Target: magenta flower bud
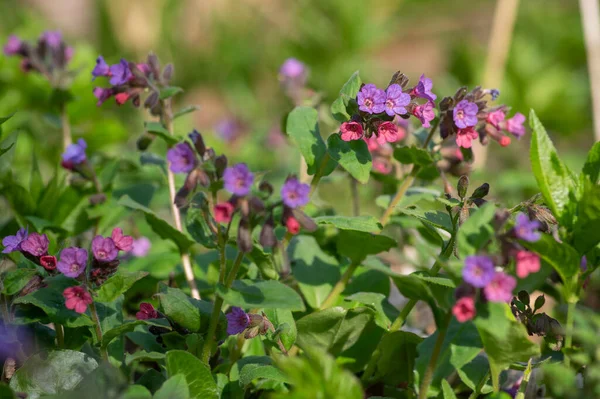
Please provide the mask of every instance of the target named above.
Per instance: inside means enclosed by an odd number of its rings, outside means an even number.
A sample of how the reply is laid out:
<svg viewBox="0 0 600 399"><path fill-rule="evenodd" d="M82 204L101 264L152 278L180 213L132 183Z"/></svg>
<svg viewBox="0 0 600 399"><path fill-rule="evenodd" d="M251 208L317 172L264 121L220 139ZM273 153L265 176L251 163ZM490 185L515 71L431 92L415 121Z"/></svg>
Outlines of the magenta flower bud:
<svg viewBox="0 0 600 399"><path fill-rule="evenodd" d="M40 263L46 270L51 271L56 269L57 265L57 258L54 256L49 255L45 255L40 257Z"/></svg>
<svg viewBox="0 0 600 399"><path fill-rule="evenodd" d="M295 208L300 207L305 205L309 202L310 186L307 184L301 183L295 178L289 178L282 187L281 192L281 196L284 204L290 208Z"/></svg>
<svg viewBox="0 0 600 399"><path fill-rule="evenodd" d="M415 107L412 112L414 116L418 118L421 122L424 128L429 128L431 127L430 123L434 118L435 120L434 103L429 101L424 104L419 105Z"/></svg>
<svg viewBox="0 0 600 399"><path fill-rule="evenodd" d="M17 54L22 50L23 46L23 42L15 35L10 35L6 44L3 49L6 56L12 56Z"/></svg>
<svg viewBox="0 0 600 399"><path fill-rule="evenodd" d="M470 297L463 297L458 299L452 309L452 313L456 318L458 322L463 323L474 318L476 314L474 298Z"/></svg>
<svg viewBox="0 0 600 399"><path fill-rule="evenodd" d="M167 158L169 165L170 170L174 173L188 173L192 171L196 166L198 161L197 160L196 155L190 145L186 142L182 143L179 143L167 151Z"/></svg>
<svg viewBox="0 0 600 399"><path fill-rule="evenodd" d="M21 250L30 254L36 257L39 257L47 254L49 243L48 237L44 234L32 233L24 239L20 244Z"/></svg>
<svg viewBox="0 0 600 399"><path fill-rule="evenodd" d="M155 319L160 317L159 316L158 311L149 303L142 302L141 304L140 302L140 309L141 310L136 313L136 319L141 320Z"/></svg>
<svg viewBox="0 0 600 399"><path fill-rule="evenodd" d="M500 125L504 120L506 115L502 109L498 109L487 114L486 121L488 123L495 127L496 129L500 129Z"/></svg>
<svg viewBox="0 0 600 399"><path fill-rule="evenodd" d="M411 90L411 95L421 98L425 99L429 102L433 102L436 100L437 96L431 91L432 87L432 79L426 78L424 74L422 74L417 85Z"/></svg>
<svg viewBox="0 0 600 399"><path fill-rule="evenodd" d="M214 218L217 223L228 223L231 221L233 213L235 209L233 205L229 202L224 202L214 205Z"/></svg>
<svg viewBox="0 0 600 399"><path fill-rule="evenodd" d="M411 99L410 95L406 93L403 93L401 86L397 84L392 84L386 89L385 112L390 116L407 114L407 110L405 107L410 103Z"/></svg>
<svg viewBox="0 0 600 399"><path fill-rule="evenodd" d="M254 178L254 174L249 169L245 163L241 163L225 169L223 176L225 189L231 193L238 196L244 196L250 193Z"/></svg>
<svg viewBox="0 0 600 399"><path fill-rule="evenodd" d="M57 269L67 277L77 278L84 271L86 267L88 258L88 254L87 250L81 248L73 247L63 249L60 254L60 259L57 265Z"/></svg>
<svg viewBox="0 0 600 399"><path fill-rule="evenodd" d="M459 129L456 135L456 143L458 147L467 148L472 148L472 141L477 139L479 136L477 132L473 127L468 127L463 129Z"/></svg>
<svg viewBox="0 0 600 399"><path fill-rule="evenodd" d="M509 303L513 297L512 292L516 286L516 279L513 277L502 272L498 272L494 274L493 278L484 288L484 293L487 300L491 302L504 302Z"/></svg>
<svg viewBox="0 0 600 399"><path fill-rule="evenodd" d="M250 318L248 314L244 312L241 308L237 307L232 307L231 312L226 315L227 321L227 334L232 335L238 334L242 332L249 326L250 322Z"/></svg>
<svg viewBox="0 0 600 399"><path fill-rule="evenodd" d="M465 264L462 273L464 281L474 286L474 287L483 288L492 281L495 273L492 259L486 256L468 256L465 260Z"/></svg>
<svg viewBox="0 0 600 399"><path fill-rule="evenodd" d="M477 116L478 110L478 106L474 103L467 100L461 100L456 106L453 111L453 117L455 124L459 129L463 129L469 127L475 126L478 121Z"/></svg>
<svg viewBox="0 0 600 399"><path fill-rule="evenodd" d="M114 95L114 89L112 88L107 88L95 87L93 90L93 95L98 99L97 106L101 106L104 102Z"/></svg>
<svg viewBox="0 0 600 399"><path fill-rule="evenodd" d="M3 249L2 253L10 253L16 251L21 251L21 244L28 236L28 230L23 228L18 230L16 234L12 236L7 236L2 239L2 244L5 248Z"/></svg>
<svg viewBox="0 0 600 399"><path fill-rule="evenodd" d="M358 140L363 137L363 128L361 124L357 122L353 121L348 121L350 122L345 122L341 124L340 128L341 138L344 141L349 141Z"/></svg>
<svg viewBox="0 0 600 399"><path fill-rule="evenodd" d="M298 60L294 58L287 58L281 66L279 72L281 77L285 79L304 80L307 73L305 64Z"/></svg>
<svg viewBox="0 0 600 399"><path fill-rule="evenodd" d="M386 94L383 90L379 89L373 84L365 84L362 88L357 95L357 102L361 111L371 114L378 114L384 112L386 99L387 98Z"/></svg>
<svg viewBox="0 0 600 399"><path fill-rule="evenodd" d="M92 241L92 251L95 259L98 261L103 263L110 262L116 259L118 255L118 249L115 244L112 238L105 238L99 235L97 235Z"/></svg>

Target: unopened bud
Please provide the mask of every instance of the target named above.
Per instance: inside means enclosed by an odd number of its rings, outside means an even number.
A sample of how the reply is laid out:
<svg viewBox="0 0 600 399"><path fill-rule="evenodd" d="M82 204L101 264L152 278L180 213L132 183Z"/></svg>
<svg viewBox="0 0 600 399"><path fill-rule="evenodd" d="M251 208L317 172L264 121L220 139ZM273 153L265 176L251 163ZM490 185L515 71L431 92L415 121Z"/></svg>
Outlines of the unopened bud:
<svg viewBox="0 0 600 399"><path fill-rule="evenodd" d="M457 103L461 101L466 96L467 92L467 88L468 87L464 86L458 89L453 98L454 98L455 103Z"/></svg>
<svg viewBox="0 0 600 399"><path fill-rule="evenodd" d="M202 135L195 129L188 135L193 143L196 150L198 154L202 157L204 156L206 149L205 143L204 143Z"/></svg>
<svg viewBox="0 0 600 399"><path fill-rule="evenodd" d="M160 75L160 63L158 58L154 53L150 53L147 58L147 63L151 70L151 71L155 77L159 77Z"/></svg>
<svg viewBox="0 0 600 399"><path fill-rule="evenodd" d="M144 133L137 141L137 146L138 150L143 151L144 151L148 148L155 138L156 136L148 134L149 133Z"/></svg>
<svg viewBox="0 0 600 399"><path fill-rule="evenodd" d="M461 200L465 198L468 188L469 184L469 180L467 176L465 175L464 175L459 178L457 185L457 190L458 194L461 199Z"/></svg>
<svg viewBox="0 0 600 399"><path fill-rule="evenodd" d="M159 96L158 92L154 91L145 99L144 106L146 108L151 108L155 106L159 101Z"/></svg>
<svg viewBox="0 0 600 399"><path fill-rule="evenodd" d="M390 81L389 86L393 84L397 84L401 86L404 89L407 85L409 81L408 77L398 70L392 77Z"/></svg>
<svg viewBox="0 0 600 399"><path fill-rule="evenodd" d="M43 287L44 285L42 277L38 275L34 275L19 293L19 296L24 296L36 291Z"/></svg>
<svg viewBox="0 0 600 399"><path fill-rule="evenodd" d="M221 155L217 157L214 159L215 171L217 178L221 178L223 175L224 171L227 167L228 161L226 156L225 155Z"/></svg>
<svg viewBox="0 0 600 399"><path fill-rule="evenodd" d="M248 253L252 251L252 239L251 235L250 224L247 218L242 218L238 227L238 231L237 242L238 250L242 252Z"/></svg>
<svg viewBox="0 0 600 399"><path fill-rule="evenodd" d="M173 64L170 63L166 65L163 71L162 76L162 77L166 84L167 83L171 80L172 76L173 76L174 68Z"/></svg>
<svg viewBox="0 0 600 399"><path fill-rule="evenodd" d="M442 112L446 111L451 108L454 103L454 100L450 97L444 97L439 104L440 111Z"/></svg>
<svg viewBox="0 0 600 399"><path fill-rule="evenodd" d="M523 304L528 305L530 304L530 297L528 293L526 291L522 290L518 292L518 298Z"/></svg>
<svg viewBox="0 0 600 399"><path fill-rule="evenodd" d="M269 196L273 193L274 190L272 185L268 182L266 181L262 181L259 185L259 189L260 191L266 193L268 197Z"/></svg>
<svg viewBox="0 0 600 399"><path fill-rule="evenodd" d="M545 297L544 295L540 295L540 296L536 298L534 306L534 311L536 311L545 305Z"/></svg>
<svg viewBox="0 0 600 399"><path fill-rule="evenodd" d="M271 214L263 226L260 233L259 241L262 246L266 248L271 248L276 245L277 241L274 231L274 222L273 218Z"/></svg>
<svg viewBox="0 0 600 399"><path fill-rule="evenodd" d="M307 215L301 210L296 208L292 210L293 217L294 217L301 226L303 228L308 232L312 232L317 231L318 227L314 220Z"/></svg>
<svg viewBox="0 0 600 399"><path fill-rule="evenodd" d="M483 198L488 195L489 191L489 183L485 183L480 186L474 190L473 195L472 193L471 198Z"/></svg>

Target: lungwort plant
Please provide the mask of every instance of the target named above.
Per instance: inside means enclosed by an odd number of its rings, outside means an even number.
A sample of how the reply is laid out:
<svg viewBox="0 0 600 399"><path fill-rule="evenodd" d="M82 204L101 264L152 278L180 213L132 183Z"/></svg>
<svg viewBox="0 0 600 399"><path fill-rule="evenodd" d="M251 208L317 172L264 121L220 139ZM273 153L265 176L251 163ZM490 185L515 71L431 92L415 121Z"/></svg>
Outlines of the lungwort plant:
<svg viewBox="0 0 600 399"><path fill-rule="evenodd" d="M44 179L35 161L28 186L18 179L19 165L12 163L18 136L8 134L0 145L1 194L6 202L2 232L0 356L3 363L1 397L204 398L424 398L533 397L540 389L553 398L591 398L600 396L600 361L597 345L599 316L579 305L589 277L600 262L600 144L593 146L582 170L576 173L564 165L534 111L530 112L528 135L524 116L496 103L498 90L462 87L452 97L437 98L432 81L423 75L414 83L398 71L385 87L363 82L357 71L344 85L330 108L322 106L319 94L307 87L307 68L292 58L282 65L279 78L284 92L296 106L284 119L285 133L304 159L300 173L281 180L217 152L199 131L182 132L177 120L197 107L176 108L175 99L184 90L171 84L175 68L151 55L143 62L100 56L91 72L97 86L93 91L99 106L143 107L146 120L135 151L112 157L92 151L82 136L72 143L68 118L62 117L65 148L51 179ZM494 182L474 187L468 183L473 143L510 145L512 139L527 140L531 134L531 166L540 193L518 204L501 204L494 200ZM44 33L35 46L11 36L4 54L21 57L23 71L48 77L63 115L71 101L68 65L72 51L55 32ZM318 198L323 184L348 179L352 198L340 195L330 204ZM360 192L365 186L381 195L371 198L379 217L360 213ZM170 205L169 210L159 207L140 180L152 178ZM415 271L407 275L389 266L399 259L413 263ZM352 202L353 216L337 213L337 202ZM430 324L414 323L415 313L432 315ZM404 298L398 309L389 302L396 289Z"/></svg>

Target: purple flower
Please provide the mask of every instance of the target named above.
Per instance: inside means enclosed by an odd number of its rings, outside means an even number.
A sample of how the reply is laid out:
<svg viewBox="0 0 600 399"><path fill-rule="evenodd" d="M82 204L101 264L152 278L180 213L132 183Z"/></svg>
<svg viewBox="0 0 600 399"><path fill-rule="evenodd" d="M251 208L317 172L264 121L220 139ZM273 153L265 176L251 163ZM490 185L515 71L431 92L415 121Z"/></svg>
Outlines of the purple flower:
<svg viewBox="0 0 600 399"><path fill-rule="evenodd" d="M516 218L516 222L514 228L514 233L517 238L525 241L534 242L540 239L541 235L539 231L537 231L541 226L539 221L535 220L531 221L527 215L523 213L519 213Z"/></svg>
<svg viewBox="0 0 600 399"><path fill-rule="evenodd" d="M502 272L498 272L494 274L493 278L484 288L484 294L488 301L495 302L510 302L512 298L512 293L516 286L516 279L513 277Z"/></svg>
<svg viewBox="0 0 600 399"><path fill-rule="evenodd" d="M357 100L359 107L360 111L366 112L370 114L378 114L384 112L385 108L386 97L386 93L382 90L377 88L374 84L365 84L357 95Z"/></svg>
<svg viewBox="0 0 600 399"><path fill-rule="evenodd" d="M60 259L57 265L57 269L66 276L74 278L78 277L85 269L87 264L88 254L87 250L81 248L75 247L69 247L61 251L60 255Z"/></svg>
<svg viewBox="0 0 600 399"><path fill-rule="evenodd" d="M456 106L453 111L453 117L455 124L458 128L463 129L467 127L475 126L478 121L477 116L478 110L478 106L474 103L470 102L467 100L461 100Z"/></svg>
<svg viewBox="0 0 600 399"><path fill-rule="evenodd" d="M304 184L300 182L294 178L289 178L281 188L281 196L284 204L291 208L295 208L300 207L306 205L309 201L310 186L308 184Z"/></svg>
<svg viewBox="0 0 600 399"><path fill-rule="evenodd" d="M110 68L108 64L107 64L102 56L98 56L96 60L96 64L93 70L92 69L93 80L97 77L106 76L110 76Z"/></svg>
<svg viewBox="0 0 600 399"><path fill-rule="evenodd" d="M522 137L525 133L525 127L522 125L525 121L525 116L520 113L516 113L514 116L506 121L506 130L511 133L518 138Z"/></svg>
<svg viewBox="0 0 600 399"><path fill-rule="evenodd" d="M196 167L197 163L197 159L195 153L189 144L184 142L185 143L180 143L168 150L167 154L167 158L169 165L170 170L174 173L189 173Z"/></svg>
<svg viewBox="0 0 600 399"><path fill-rule="evenodd" d="M21 251L21 244L28 236L28 230L23 228L18 230L16 234L12 236L8 236L4 237L1 244L5 247L2 253L10 253L16 251Z"/></svg>
<svg viewBox="0 0 600 399"><path fill-rule="evenodd" d="M226 315L228 323L227 328L227 334L232 335L238 334L244 331L248 326L250 322L250 318L248 314L244 312L241 308L237 307L232 307L231 312Z"/></svg>
<svg viewBox="0 0 600 399"><path fill-rule="evenodd" d="M146 237L141 237L138 239L134 239L132 246L133 247L131 251L130 252L133 256L138 257L143 257L147 255L151 247L151 243L149 239Z"/></svg>
<svg viewBox="0 0 600 399"><path fill-rule="evenodd" d="M25 238L20 244L21 250L27 252L32 255L38 257L46 254L48 250L49 241L47 236L44 234L32 233Z"/></svg>
<svg viewBox="0 0 600 399"><path fill-rule="evenodd" d="M434 103L429 101L427 103L416 106L413 110L413 115L418 118L421 122L423 127L427 128L431 127L430 123L434 118L435 120Z"/></svg>
<svg viewBox="0 0 600 399"><path fill-rule="evenodd" d="M21 40L15 35L10 35L6 44L4 47L4 53L6 56L10 56L18 54L21 50L23 44Z"/></svg>
<svg viewBox="0 0 600 399"><path fill-rule="evenodd" d="M411 99L410 95L402 92L402 87L397 84L392 84L386 89L385 111L389 116L393 116L396 114L401 115L407 113L406 106L410 103Z"/></svg>
<svg viewBox="0 0 600 399"><path fill-rule="evenodd" d="M132 76L128 63L125 59L121 59L119 63L113 65L109 67L111 76L109 83L114 86L123 84L127 83Z"/></svg>
<svg viewBox="0 0 600 399"><path fill-rule="evenodd" d="M99 235L97 235L92 241L92 251L95 259L101 262L110 262L116 259L118 255L119 250L116 246L112 238L105 238Z"/></svg>
<svg viewBox="0 0 600 399"><path fill-rule="evenodd" d="M94 87L93 92L94 96L98 99L97 106L100 106L114 94L114 90L112 88L108 88Z"/></svg>
<svg viewBox="0 0 600 399"><path fill-rule="evenodd" d="M254 179L254 174L250 171L245 163L241 163L225 169L223 177L225 189L231 193L240 196L244 196L249 193Z"/></svg>
<svg viewBox="0 0 600 399"><path fill-rule="evenodd" d="M87 145L84 139L79 139L76 143L70 144L62 155L63 163L67 163L73 165L77 165L82 163L86 161L86 156L85 152Z"/></svg>
<svg viewBox="0 0 600 399"><path fill-rule="evenodd" d="M62 35L60 31L46 31L41 35L40 39L41 41L46 43L50 48L57 49L59 48L62 41Z"/></svg>
<svg viewBox="0 0 600 399"><path fill-rule="evenodd" d="M293 58L287 58L281 66L279 71L280 77L287 79L304 79L306 75L306 65L297 59Z"/></svg>
<svg viewBox="0 0 600 399"><path fill-rule="evenodd" d="M434 93L431 92L432 86L432 79L426 78L424 74L422 74L417 85L412 89L411 94L417 97L425 99L431 102L435 101L437 97Z"/></svg>
<svg viewBox="0 0 600 399"><path fill-rule="evenodd" d="M464 281L475 287L482 288L491 282L495 274L493 261L488 256L468 256L465 260L465 265L462 272Z"/></svg>

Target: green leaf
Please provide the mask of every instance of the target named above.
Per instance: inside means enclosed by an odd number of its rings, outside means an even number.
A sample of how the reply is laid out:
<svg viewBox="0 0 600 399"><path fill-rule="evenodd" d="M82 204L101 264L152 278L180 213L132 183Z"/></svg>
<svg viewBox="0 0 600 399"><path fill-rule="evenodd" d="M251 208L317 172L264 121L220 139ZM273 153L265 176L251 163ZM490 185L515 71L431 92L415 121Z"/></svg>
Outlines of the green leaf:
<svg viewBox="0 0 600 399"><path fill-rule="evenodd" d="M582 170L582 174L590 179L592 184L597 184L600 173L600 141L595 143L589 152L585 163Z"/></svg>
<svg viewBox="0 0 600 399"><path fill-rule="evenodd" d="M317 110L311 107L296 107L288 116L287 121L286 130L291 139L299 149L307 164L308 168L308 174L313 175L320 168L327 151L325 143L320 134L318 123L318 114Z"/></svg>
<svg viewBox="0 0 600 399"><path fill-rule="evenodd" d="M408 298L412 299L425 301L430 306L437 324L439 325L444 315L444 309L443 302L437 300L436 295L425 280L420 276L415 273L408 275L402 275L391 273L390 275L394 283L402 295ZM440 287L438 295L443 295L453 290L451 287Z"/></svg>
<svg viewBox="0 0 600 399"><path fill-rule="evenodd" d="M444 230L448 232L453 232L453 226L452 221L448 213L440 211L424 211L417 209L412 209L408 208L406 209L398 209L402 213L414 217L420 220L425 225Z"/></svg>
<svg viewBox="0 0 600 399"><path fill-rule="evenodd" d="M152 395L150 391L146 387L139 385L130 385L127 389L122 395L119 399L152 399Z"/></svg>
<svg viewBox="0 0 600 399"><path fill-rule="evenodd" d="M4 384L5 383L0 383L0 398L7 399L16 399L15 393L11 390L9 386Z"/></svg>
<svg viewBox="0 0 600 399"><path fill-rule="evenodd" d="M529 122L533 132L531 143L530 154L532 170L545 201L556 217L568 227L572 215L568 215L567 208L570 201L570 193L575 187L575 183L569 170L559 158L555 148L546 131L533 110L530 113Z"/></svg>
<svg viewBox="0 0 600 399"><path fill-rule="evenodd" d="M153 231L162 238L170 240L176 244L179 249L180 253L186 253L188 250L194 243L187 235L177 230L168 223L154 214L151 210L135 201L125 194L124 196L119 199L118 203L123 206L136 210L140 210L144 213L146 221Z"/></svg>
<svg viewBox="0 0 600 399"><path fill-rule="evenodd" d="M355 99L360 89L362 82L358 70L352 74L352 75L346 83L345 83L340 91L338 98L331 104L331 112L334 118L340 122L344 122L349 120L351 116L347 109L350 102Z"/></svg>
<svg viewBox="0 0 600 399"><path fill-rule="evenodd" d="M137 361L141 361L145 362L152 361L159 361L164 360L166 355L164 353L156 352L150 352L139 350L133 353L126 353L125 358L125 364L128 366Z"/></svg>
<svg viewBox="0 0 600 399"><path fill-rule="evenodd" d="M191 354L187 352L179 350L172 350L167 353L166 358L166 366L168 374L171 377L177 374L184 374L188 386L191 399L205 399L218 398L217 386L212 376L209 368L197 358Z"/></svg>
<svg viewBox="0 0 600 399"><path fill-rule="evenodd" d="M5 117L0 117L0 127L3 124L7 121L14 116L15 113L13 113Z"/></svg>
<svg viewBox="0 0 600 399"><path fill-rule="evenodd" d="M487 306L488 312L480 315L474 320L490 364L490 371L495 391L499 389L499 374L510 367L511 363L527 361L532 357L540 355L540 350L539 346L529 340L527 331L524 325L515 320L508 305L503 303L494 303L488 302Z"/></svg>
<svg viewBox="0 0 600 399"><path fill-rule="evenodd" d="M52 322L60 323L67 327L80 327L93 325L91 319L85 314L80 314L65 307L65 299L62 294L66 288L77 284L76 280L65 277L60 275L43 280L48 285L29 294L15 299L12 304L26 304L35 306L43 310L48 316Z"/></svg>
<svg viewBox="0 0 600 399"><path fill-rule="evenodd" d="M5 275L1 285L3 286L2 292L6 295L11 296L16 294L30 281L33 276L37 274L36 269L22 268L9 271Z"/></svg>
<svg viewBox="0 0 600 399"><path fill-rule="evenodd" d="M341 276L339 262L335 257L328 254L323 251L314 237L310 236L297 236L290 244L288 251L292 268L292 272L298 284L300 290L303 296L310 307L314 309L318 309L329 294L334 285L338 282Z"/></svg>
<svg viewBox="0 0 600 399"><path fill-rule="evenodd" d="M73 389L83 380L84 376L88 374L99 366L95 359L83 353L69 350L56 350L50 352L44 360L39 354L31 357L17 371L10 382L10 386L14 391L19 392L27 393L29 399L35 399L45 395L59 394Z"/></svg>
<svg viewBox="0 0 600 399"><path fill-rule="evenodd" d="M294 311L304 311L305 307L301 297L291 288L275 280L261 281L255 282L251 280L236 280L229 289L221 285L217 285L217 292L223 299L228 304L248 309L251 308L271 308L286 309Z"/></svg>
<svg viewBox="0 0 600 399"><path fill-rule="evenodd" d="M0 147L0 156L7 152L14 146L15 142L14 142L9 145L5 147Z"/></svg>
<svg viewBox="0 0 600 399"><path fill-rule="evenodd" d="M169 147L174 145L180 142L178 138L170 134L168 130L159 122L144 122L144 127L147 132L154 135L159 137L164 140Z"/></svg>
<svg viewBox="0 0 600 399"><path fill-rule="evenodd" d="M240 385L243 386L250 384L253 380L258 379L263 379L282 382L288 383L288 379L282 371L275 367L271 365L252 363L244 365L240 371L239 380Z"/></svg>
<svg viewBox="0 0 600 399"><path fill-rule="evenodd" d="M181 109L176 112L175 113L173 117L174 120L182 116L196 111L200 109L200 106L196 105L190 105Z"/></svg>
<svg viewBox="0 0 600 399"><path fill-rule="evenodd" d="M346 301L354 301L371 307L376 311L375 319L376 323L381 327L387 330L399 313L397 309L392 305L389 302L386 295L374 292L358 292L345 298Z"/></svg>
<svg viewBox="0 0 600 399"><path fill-rule="evenodd" d="M176 323L192 332L203 332L208 328L209 320L212 313L212 303L206 301L193 299L189 297L180 290L161 284L158 295L161 311ZM226 318L221 312L220 319Z"/></svg>
<svg viewBox="0 0 600 399"><path fill-rule="evenodd" d="M382 227L378 220L371 216L359 216L355 217L335 216L320 216L313 219L317 224L321 225L325 224L334 226L339 229L346 230L354 230L366 232L377 232L381 231Z"/></svg>
<svg viewBox="0 0 600 399"><path fill-rule="evenodd" d="M382 235L377 235L360 231L346 230L341 230L338 235L336 242L336 247L340 255L349 257L353 263L359 263L369 255L375 255L389 250L397 246L395 239Z"/></svg>
<svg viewBox="0 0 600 399"><path fill-rule="evenodd" d="M97 294L96 301L101 302L111 302L117 299L121 295L125 293L134 283L148 275L148 273L140 271L132 272L125 271L124 269L119 268L116 273L112 276L102 285Z"/></svg>
<svg viewBox="0 0 600 399"><path fill-rule="evenodd" d="M428 151L424 149L419 148L413 145L414 146L408 147L407 146L394 149L394 158L403 164L412 164L420 166L427 166L433 164L433 159Z"/></svg>
<svg viewBox="0 0 600 399"><path fill-rule="evenodd" d="M457 398L450 385L447 381L448 380L442 380L442 385L441 383L443 394L443 399L457 399Z"/></svg>
<svg viewBox="0 0 600 399"><path fill-rule="evenodd" d="M184 91L181 87L171 86L164 88L160 90L160 94L159 96L160 100L164 100Z"/></svg>
<svg viewBox="0 0 600 399"><path fill-rule="evenodd" d="M116 327L104 332L102 338L102 342L101 347L105 348L109 345L111 341L120 336L133 331L137 326L146 324L146 322L142 320L137 320L133 321L127 322Z"/></svg>
<svg viewBox="0 0 600 399"><path fill-rule="evenodd" d="M287 376L292 387L290 392L273 393L272 397L276 399L332 398L355 399L363 399L364 395L360 383L354 374L346 370L336 363L336 359L317 348L307 347L302 356L287 357L283 356L277 359L277 365Z"/></svg>
<svg viewBox="0 0 600 399"><path fill-rule="evenodd" d="M585 254L597 245L600 241L600 214L600 186L585 181L583 194L578 204L577 213L577 219L573 227L573 235L572 242L574 247L578 250L580 254Z"/></svg>
<svg viewBox="0 0 600 399"><path fill-rule="evenodd" d="M554 268L561 277L565 285L569 287L571 283L572 277L576 275L580 269L580 263L581 257L575 249L566 243L559 243L550 235L546 234L542 234L540 239L535 242L531 242L521 241L521 244L528 249L537 253L540 257Z"/></svg>
<svg viewBox="0 0 600 399"><path fill-rule="evenodd" d="M265 313L270 322L273 324L276 329L281 325L286 324L290 327L285 330L281 332L279 336L284 347L288 350L293 346L296 341L297 337L297 329L294 317L293 316L292 311L285 309L270 309L265 309Z"/></svg>
<svg viewBox="0 0 600 399"><path fill-rule="evenodd" d="M338 162L351 176L361 183L365 184L368 182L372 166L372 159L367 144L364 140L355 140L348 142L342 140L339 134L334 134L328 137L328 152L331 158Z"/></svg>
<svg viewBox="0 0 600 399"><path fill-rule="evenodd" d="M181 374L175 374L164 382L160 389L154 394L153 399L190 399L190 394L188 384L185 375Z"/></svg>
<svg viewBox="0 0 600 399"><path fill-rule="evenodd" d="M495 213L495 207L493 203L489 202L474 211L460 227L457 234L457 246L458 252L461 258L475 254L493 237L494 231L492 223Z"/></svg>
<svg viewBox="0 0 600 399"><path fill-rule="evenodd" d="M424 340L416 334L404 331L396 331L389 334L385 335L381 341L380 348L381 355L377 363L374 378L378 381L380 380L389 385L396 386L400 384L406 384L411 387L414 377L414 370L415 360L417 356L417 346Z"/></svg>
<svg viewBox="0 0 600 399"><path fill-rule="evenodd" d="M194 240L207 248L217 248L217 237L210 228L204 217L202 209L193 206L188 209L186 217L186 226L187 230Z"/></svg>
<svg viewBox="0 0 600 399"><path fill-rule="evenodd" d="M303 349L319 347L330 352L333 356L352 359L352 363L347 364L347 368L353 371L359 371L366 365L376 347L381 336L383 336L384 330L375 323L375 312L372 308L362 307L351 309L345 309L341 307L333 307L316 312L303 317L297 321L298 334L297 345Z"/></svg>

